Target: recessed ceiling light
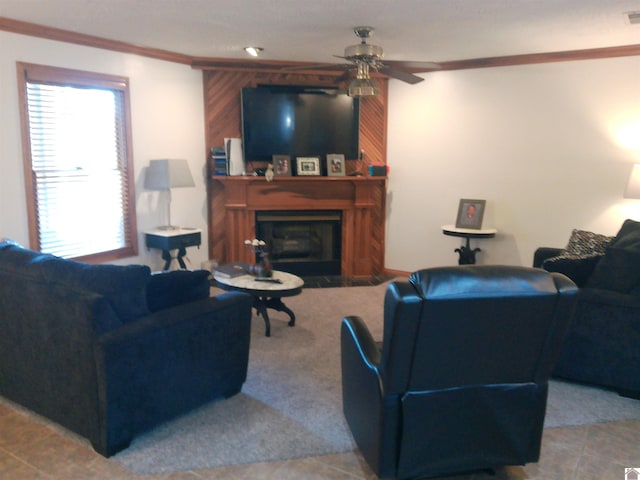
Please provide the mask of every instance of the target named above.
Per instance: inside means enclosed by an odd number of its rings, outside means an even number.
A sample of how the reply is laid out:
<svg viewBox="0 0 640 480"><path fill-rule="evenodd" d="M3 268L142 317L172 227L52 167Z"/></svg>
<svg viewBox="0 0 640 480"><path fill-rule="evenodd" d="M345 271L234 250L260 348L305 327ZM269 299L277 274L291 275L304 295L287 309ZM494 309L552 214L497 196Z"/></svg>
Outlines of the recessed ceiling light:
<svg viewBox="0 0 640 480"><path fill-rule="evenodd" d="M244 50L250 55L254 57L258 57L259 53L263 51L264 49L261 47L245 47Z"/></svg>
<svg viewBox="0 0 640 480"><path fill-rule="evenodd" d="M628 23L632 25L640 24L640 11L633 11L631 12L625 12L625 14L624 14L626 18Z"/></svg>

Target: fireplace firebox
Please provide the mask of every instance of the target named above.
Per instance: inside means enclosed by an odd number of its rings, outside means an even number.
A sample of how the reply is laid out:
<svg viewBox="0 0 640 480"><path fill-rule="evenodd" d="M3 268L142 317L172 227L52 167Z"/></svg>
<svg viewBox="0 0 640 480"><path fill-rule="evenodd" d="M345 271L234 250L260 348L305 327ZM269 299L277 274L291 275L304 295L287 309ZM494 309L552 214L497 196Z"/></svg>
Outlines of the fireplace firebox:
<svg viewBox="0 0 640 480"><path fill-rule="evenodd" d="M302 276L341 275L341 251L342 211L324 210L302 211L292 210L290 211L261 211L256 213L256 236L267 243L273 268Z"/></svg>

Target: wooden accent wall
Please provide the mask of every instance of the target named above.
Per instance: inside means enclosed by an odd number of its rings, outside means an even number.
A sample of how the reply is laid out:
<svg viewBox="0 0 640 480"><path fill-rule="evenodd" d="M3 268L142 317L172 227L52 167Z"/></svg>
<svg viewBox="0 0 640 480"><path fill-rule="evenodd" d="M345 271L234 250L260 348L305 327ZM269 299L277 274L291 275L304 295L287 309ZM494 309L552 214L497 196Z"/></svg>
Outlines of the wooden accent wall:
<svg viewBox="0 0 640 480"><path fill-rule="evenodd" d="M212 147L222 146L225 138L241 137L241 109L240 92L242 88L263 85L307 85L336 87L335 74L307 74L303 73L224 69L226 70L203 70L204 84L206 155L211 168L209 156ZM382 273L384 266L384 244L386 191L385 184L378 177L377 182L361 182L353 185L377 185L377 188L368 188L367 208L348 207L349 215L353 215L353 229L348 233L367 240L366 255L356 251L357 243L349 243L343 251L343 276L364 276ZM209 257L223 262L239 260L238 239L251 238L255 233L255 226L251 216L239 215L236 208L231 207L227 195L230 178L210 176L208 184L208 200ZM360 102L360 149L364 151L364 159L346 159L346 175L358 170L366 175L368 164L386 164L388 81L384 78L375 78L381 92L377 96L362 98ZM309 185L308 179L293 177L286 184ZM315 182L326 182L326 186L338 184L330 182L336 177L318 177ZM255 168L265 166L255 161Z"/></svg>
<svg viewBox="0 0 640 480"><path fill-rule="evenodd" d="M223 146L223 139L241 137L241 107L240 92L242 88L263 85L307 85L336 87L335 75L313 75L297 73L279 73L243 70L239 71L225 70L204 70L205 129L207 154L213 146ZM386 164L386 138L388 82L385 78L375 78L380 90L379 96L371 97L363 97L360 101L360 149L365 151L365 164L378 163ZM347 162L347 175L360 166L354 158Z"/></svg>

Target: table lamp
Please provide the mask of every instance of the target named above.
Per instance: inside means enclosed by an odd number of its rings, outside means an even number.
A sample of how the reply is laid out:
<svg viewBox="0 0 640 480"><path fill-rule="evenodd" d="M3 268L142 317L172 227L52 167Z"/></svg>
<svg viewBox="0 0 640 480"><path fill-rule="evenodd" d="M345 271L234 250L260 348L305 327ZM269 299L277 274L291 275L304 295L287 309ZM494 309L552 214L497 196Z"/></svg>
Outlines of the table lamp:
<svg viewBox="0 0 640 480"><path fill-rule="evenodd" d="M161 159L157 160L151 160L146 172L144 187L149 190L164 190L168 192L168 225L159 227L160 230L172 230L179 229L179 227L171 225L171 188L191 187L195 186L195 184L186 160L176 159Z"/></svg>

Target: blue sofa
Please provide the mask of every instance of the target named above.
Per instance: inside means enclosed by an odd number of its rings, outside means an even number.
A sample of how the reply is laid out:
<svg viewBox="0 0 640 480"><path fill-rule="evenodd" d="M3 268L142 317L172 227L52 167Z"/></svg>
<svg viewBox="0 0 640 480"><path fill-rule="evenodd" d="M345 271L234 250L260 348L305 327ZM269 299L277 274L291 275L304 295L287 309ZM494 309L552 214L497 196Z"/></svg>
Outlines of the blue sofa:
<svg viewBox="0 0 640 480"><path fill-rule="evenodd" d="M97 452L107 457L127 447L135 435L216 398L229 397L239 392L246 378L250 342L251 296L235 292L209 297L209 271L180 271L152 274L147 266L89 265L29 250L7 241L0 244L0 395L54 421L89 440Z"/></svg>
<svg viewBox="0 0 640 480"><path fill-rule="evenodd" d="M566 248L539 247L534 254L533 266L565 274L579 286L578 302L553 373L556 377L610 388L625 396L640 399L640 222L627 219L614 237L607 237L589 232L574 230Z"/></svg>

